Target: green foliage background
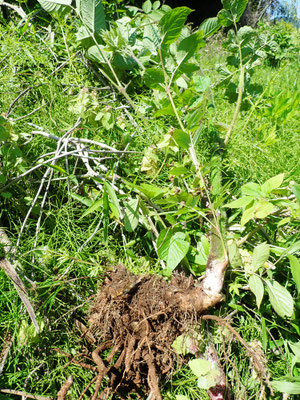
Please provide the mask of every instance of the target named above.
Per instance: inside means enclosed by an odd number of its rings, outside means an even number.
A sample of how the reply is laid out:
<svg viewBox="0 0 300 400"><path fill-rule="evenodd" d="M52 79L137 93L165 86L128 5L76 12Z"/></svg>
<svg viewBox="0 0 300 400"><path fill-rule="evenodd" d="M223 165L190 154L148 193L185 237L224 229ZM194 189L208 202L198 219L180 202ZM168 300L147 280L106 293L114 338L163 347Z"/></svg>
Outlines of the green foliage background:
<svg viewBox="0 0 300 400"><path fill-rule="evenodd" d="M56 348L74 356L82 350L74 319L86 322L86 314L106 268L122 262L135 273L156 273L170 276L177 265L199 278L204 274L209 248L210 218L226 211L226 244L229 248L230 265L224 287L225 301L211 312L227 318L248 344L257 348L275 390L274 398L279 399L290 384L296 399L299 388L299 216L299 87L298 30L286 23L270 25L265 21L255 29L237 28L236 24L247 1L223 1L224 9L219 16L206 22L199 31L192 32L184 23L189 8L171 9L146 0L141 11L133 7L125 9L124 2L85 2L95 8L95 19L91 18L90 9L80 8L79 18L74 10L57 8L51 15L38 6L27 23L12 13L8 20L1 16L0 33L0 142L1 168L0 172L1 222L16 252L8 254L29 292L42 332L37 336L9 278L0 270L0 333L3 349L9 333L14 339L0 379L0 388L11 388L37 394L54 396L69 374L75 377L69 398L77 398L94 375L69 362ZM264 386L246 355L245 349L223 328L205 322L199 329L204 346L213 341L237 398L255 399ZM129 150L133 153L103 154L103 160L95 167L96 177L87 174L83 158L68 157L68 173L65 158L38 168L19 180L15 178L48 159L57 146L54 139L31 132L40 131L61 137L73 127L79 116L82 122L72 136L104 144L120 151ZM191 399L208 396L197 385L197 380L187 365L173 372L172 381L162 382L162 397L172 399L183 394ZM46 168L50 166L53 176L43 205L44 190L38 193ZM284 174L268 193L261 193L264 182ZM275 307L271 292L278 283L274 298L282 294L283 300ZM199 163L200 175L190 153L191 146ZM215 33L222 25L232 27L232 31ZM20 237L21 226L30 208L31 212ZM224 147L224 141L234 120L228 143ZM250 186L252 199L245 207ZM174 108L166 96L168 91L174 103ZM250 219L243 223L247 209ZM231 203L239 198L239 207ZM257 260L257 253L266 255ZM233 120L235 109L239 115ZM91 150L99 149L92 143Z"/></svg>

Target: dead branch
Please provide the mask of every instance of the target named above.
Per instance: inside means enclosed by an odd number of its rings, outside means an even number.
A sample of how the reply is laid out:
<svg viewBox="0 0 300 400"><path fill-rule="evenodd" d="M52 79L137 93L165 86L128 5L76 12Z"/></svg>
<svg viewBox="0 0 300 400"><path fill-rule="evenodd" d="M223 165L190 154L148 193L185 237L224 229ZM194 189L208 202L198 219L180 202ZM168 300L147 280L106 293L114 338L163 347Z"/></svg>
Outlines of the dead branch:
<svg viewBox="0 0 300 400"><path fill-rule="evenodd" d="M73 383L73 377L74 376L70 375L67 380L66 380L57 394L57 400L65 400L66 398L66 396Z"/></svg>
<svg viewBox="0 0 300 400"><path fill-rule="evenodd" d="M37 395L32 394L21 391L8 389L0 389L0 392L14 395L21 396L25 396L25 397L37 400L54 400L54 398L52 397Z"/></svg>

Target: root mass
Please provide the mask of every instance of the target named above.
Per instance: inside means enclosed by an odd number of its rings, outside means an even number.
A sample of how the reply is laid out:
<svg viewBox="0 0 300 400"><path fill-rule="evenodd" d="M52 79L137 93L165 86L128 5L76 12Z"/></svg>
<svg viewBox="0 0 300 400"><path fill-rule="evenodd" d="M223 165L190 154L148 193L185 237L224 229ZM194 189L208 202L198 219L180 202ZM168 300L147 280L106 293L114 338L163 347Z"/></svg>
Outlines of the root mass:
<svg viewBox="0 0 300 400"><path fill-rule="evenodd" d="M159 380L171 373L174 363L180 359L171 346L178 336L195 328L199 314L204 308L203 304L212 305L200 288L196 286L194 280L176 273L170 282L161 277L153 275L137 276L129 272L124 267L120 266L106 274L104 282L100 289L96 300L90 311L90 330L96 338L98 345L91 355L98 369L98 375L93 399L103 399L113 393L118 393L121 399L121 393L133 391L141 395L150 390L152 394L151 400L160 400ZM105 376L109 376L110 382L109 387L100 395L102 381Z"/></svg>

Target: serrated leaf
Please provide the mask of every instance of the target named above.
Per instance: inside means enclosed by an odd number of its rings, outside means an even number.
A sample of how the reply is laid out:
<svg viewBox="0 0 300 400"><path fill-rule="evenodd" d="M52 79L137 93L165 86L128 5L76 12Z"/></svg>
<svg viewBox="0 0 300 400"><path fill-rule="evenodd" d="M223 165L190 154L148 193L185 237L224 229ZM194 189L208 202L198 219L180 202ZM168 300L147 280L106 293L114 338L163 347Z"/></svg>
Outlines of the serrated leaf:
<svg viewBox="0 0 300 400"><path fill-rule="evenodd" d="M174 9L173 9L166 13L160 20L158 25L163 37L162 44L169 45L177 40L186 21L187 17L192 11L189 7L179 7Z"/></svg>
<svg viewBox="0 0 300 400"><path fill-rule="evenodd" d="M292 275L297 288L299 295L300 293L300 262L298 258L296 256L292 255L288 255L288 256L290 263Z"/></svg>
<svg viewBox="0 0 300 400"><path fill-rule="evenodd" d="M212 367L213 367L211 362L207 360L200 358L196 359L194 359L189 361L188 364L192 371L198 378L207 374L211 371Z"/></svg>
<svg viewBox="0 0 300 400"><path fill-rule="evenodd" d="M268 201L262 200L256 203L256 204L254 216L256 218L263 219L267 217L269 215L273 213L277 210L277 207Z"/></svg>
<svg viewBox="0 0 300 400"><path fill-rule="evenodd" d="M297 395L295 394L300 394L300 382L280 381L271 381L271 386L276 390L282 393L292 394Z"/></svg>
<svg viewBox="0 0 300 400"><path fill-rule="evenodd" d="M210 78L206 76L203 76L197 75L193 78L195 90L200 93L202 93L206 91L209 87L210 83Z"/></svg>
<svg viewBox="0 0 300 400"><path fill-rule="evenodd" d="M268 259L270 254L270 252L269 245L266 243L262 243L254 248L252 260L252 271L255 272L261 267L263 266Z"/></svg>
<svg viewBox="0 0 300 400"><path fill-rule="evenodd" d="M260 185L257 184L252 182L250 182L242 186L242 188L241 188L243 196L251 196L257 198L258 198L262 197L262 193L261 190Z"/></svg>
<svg viewBox="0 0 300 400"><path fill-rule="evenodd" d="M175 351L178 355L185 355L190 353L194 355L196 351L200 349L197 343L197 335L195 331L195 335L191 334L184 334L177 337L174 341L171 346Z"/></svg>
<svg viewBox="0 0 300 400"><path fill-rule="evenodd" d="M260 277L254 274L255 275L251 275L248 282L250 290L253 292L256 298L256 303L259 310L260 306L264 293L264 288L263 283Z"/></svg>
<svg viewBox="0 0 300 400"><path fill-rule="evenodd" d="M125 203L125 207L124 224L125 228L128 232L132 232L135 230L138 225L139 219L139 215L138 211L139 203L138 199L132 199Z"/></svg>
<svg viewBox="0 0 300 400"><path fill-rule="evenodd" d="M202 389L209 390L209 389L214 387L219 383L220 377L220 373L218 370L214 369L213 369L206 375L198 378L197 382L197 386Z"/></svg>
<svg viewBox="0 0 300 400"><path fill-rule="evenodd" d="M293 313L293 305L294 307L293 299L287 289L282 286L276 281L265 280L266 286L267 284L267 289L272 307L279 316L283 317L288 316L286 317L291 317Z"/></svg>
<svg viewBox="0 0 300 400"><path fill-rule="evenodd" d="M253 200L254 198L250 196L244 196L225 205L224 206L224 207L233 208L240 208L245 207L250 204Z"/></svg>
<svg viewBox="0 0 300 400"><path fill-rule="evenodd" d="M205 38L210 36L217 31L218 31L221 26L221 25L217 17L211 17L213 18L208 18L203 21L200 25L199 28L199 30L203 31L204 35Z"/></svg>
<svg viewBox="0 0 300 400"><path fill-rule="evenodd" d="M273 190L278 188L280 187L282 183L284 178L284 173L280 174L271 178L264 183L261 187L262 194L265 196L268 196Z"/></svg>

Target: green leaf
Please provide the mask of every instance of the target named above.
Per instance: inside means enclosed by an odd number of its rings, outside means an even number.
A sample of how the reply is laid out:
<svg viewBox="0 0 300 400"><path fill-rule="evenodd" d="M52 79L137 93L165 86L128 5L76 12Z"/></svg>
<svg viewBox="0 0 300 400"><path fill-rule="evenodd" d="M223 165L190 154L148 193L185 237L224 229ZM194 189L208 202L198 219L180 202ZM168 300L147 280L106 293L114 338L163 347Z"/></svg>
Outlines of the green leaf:
<svg viewBox="0 0 300 400"><path fill-rule="evenodd" d="M243 213L241 220L241 226L243 226L250 220L254 217L256 206L256 204L252 205L250 202L249 207L247 207Z"/></svg>
<svg viewBox="0 0 300 400"><path fill-rule="evenodd" d="M184 240L185 236L185 234L180 232L176 232L172 237L170 241L170 246L166 263L167 263L166 267L166 271L165 271L167 275L171 275L172 272L178 265L186 255L189 249L190 245L189 243Z"/></svg>
<svg viewBox="0 0 300 400"><path fill-rule="evenodd" d="M157 151L155 147L156 146L151 146L146 149L145 150L141 165L141 172L145 172L149 175L155 176L159 168L158 163L159 159L158 158Z"/></svg>
<svg viewBox="0 0 300 400"><path fill-rule="evenodd" d="M260 185L259 185L255 183L251 182L242 186L242 192L243 196L251 196L257 198L263 197L262 196Z"/></svg>
<svg viewBox="0 0 300 400"><path fill-rule="evenodd" d="M164 229L160 234L157 240L157 250L158 256L162 259L166 261L167 265L165 271L166 275L171 275L172 272L182 260L186 255L189 249L190 245L189 243L185 241L185 234L182 232L175 232L171 229Z"/></svg>
<svg viewBox="0 0 300 400"><path fill-rule="evenodd" d="M278 188L280 187L282 183L284 178L284 173L280 174L271 178L264 183L261 187L262 194L265 196L268 196L273 190Z"/></svg>
<svg viewBox="0 0 300 400"><path fill-rule="evenodd" d="M189 400L189 398L187 396L179 394L180 395L175 395L175 399L178 400Z"/></svg>
<svg viewBox="0 0 300 400"><path fill-rule="evenodd" d="M179 129L175 129L173 133L173 138L178 146L183 149L188 149L190 145L190 136L185 132Z"/></svg>
<svg viewBox="0 0 300 400"><path fill-rule="evenodd" d="M148 198L153 199L158 197L162 197L163 195L167 193L168 189L166 188L161 187L149 184L142 184L139 186L135 186L136 189L148 197Z"/></svg>
<svg viewBox="0 0 300 400"><path fill-rule="evenodd" d="M256 298L256 303L259 310L260 306L264 294L264 290L263 283L260 277L259 276L254 274L255 275L251 275L248 282L250 290L253 292Z"/></svg>
<svg viewBox="0 0 300 400"><path fill-rule="evenodd" d="M292 192L293 192L296 197L297 200L300 204L300 185L295 182L292 182L291 187Z"/></svg>
<svg viewBox="0 0 300 400"><path fill-rule="evenodd" d="M153 5L153 10L155 10L159 9L159 8L161 4L159 0L158 0L154 2Z"/></svg>
<svg viewBox="0 0 300 400"><path fill-rule="evenodd" d="M194 359L189 361L188 364L192 371L198 378L205 375L209 373L212 368L212 364L210 361L200 358L196 359Z"/></svg>
<svg viewBox="0 0 300 400"><path fill-rule="evenodd" d="M84 197L75 193L73 193L69 192L69 195L76 200L80 202L88 207L90 207L93 203L94 202L90 199L86 197Z"/></svg>
<svg viewBox="0 0 300 400"><path fill-rule="evenodd" d="M199 109L197 109L190 113L188 114L186 122L187 122L187 129L191 129L199 124L204 114L203 110Z"/></svg>
<svg viewBox="0 0 300 400"><path fill-rule="evenodd" d="M282 286L276 281L265 280L271 304L277 314L282 317L291 317L293 313L293 299L292 297L285 287Z"/></svg>
<svg viewBox="0 0 300 400"><path fill-rule="evenodd" d="M136 228L138 226L139 218L138 207L139 209L139 203L138 199L132 199L125 203L125 208L124 223L125 229L129 232L133 232Z"/></svg>
<svg viewBox="0 0 300 400"><path fill-rule="evenodd" d="M202 93L206 91L209 87L210 83L210 78L206 76L203 76L197 75L193 78L195 90L198 92Z"/></svg>
<svg viewBox="0 0 300 400"><path fill-rule="evenodd" d="M263 243L257 246L256 246L253 252L252 263L252 268L251 268L253 272L256 272L260 267L264 266L265 263L268 259L270 254L270 250L268 245L267 243Z"/></svg>
<svg viewBox="0 0 300 400"><path fill-rule="evenodd" d="M245 196L224 205L224 207L233 208L240 208L245 207L250 204L253 200L254 198L250 196Z"/></svg>
<svg viewBox="0 0 300 400"><path fill-rule="evenodd" d="M159 28L163 36L162 44L169 45L177 40L186 21L187 17L192 11L189 7L179 7L174 9L173 9L168 12L163 16L159 22Z"/></svg>
<svg viewBox="0 0 300 400"><path fill-rule="evenodd" d="M152 4L150 0L146 0L142 5L142 7L143 11L147 14L151 12L152 6Z"/></svg>
<svg viewBox="0 0 300 400"><path fill-rule="evenodd" d="M300 358L300 341L294 343L289 341L288 343L292 350L295 355L299 358Z"/></svg>
<svg viewBox="0 0 300 400"><path fill-rule="evenodd" d="M290 263L292 275L297 288L299 295L300 293L300 263L299 259L295 256L291 255L288 255L288 256Z"/></svg>
<svg viewBox="0 0 300 400"><path fill-rule="evenodd" d="M280 381L271 381L271 386L276 390L282 393L292 394L297 395L295 394L300 394L300 382Z"/></svg>
<svg viewBox="0 0 300 400"><path fill-rule="evenodd" d="M171 238L174 232L174 230L170 229L163 229L160 233L157 239L157 253L159 257L163 260L166 260L168 255L168 251L170 244Z"/></svg>
<svg viewBox="0 0 300 400"><path fill-rule="evenodd" d="M157 68L148 68L145 73L143 78L146 85L150 88L155 89L164 90L163 86L164 86L165 81L164 79L164 75L162 70Z"/></svg>
<svg viewBox="0 0 300 400"><path fill-rule="evenodd" d="M118 199L116 195L115 191L111 185L107 182L105 182L104 185L106 191L110 199L110 207L114 215L118 220L122 214Z"/></svg>
<svg viewBox="0 0 300 400"><path fill-rule="evenodd" d="M52 169L62 173L66 175L68 175L67 171L61 167L55 164L51 164L52 163L48 164L45 164Z"/></svg>
<svg viewBox="0 0 300 400"><path fill-rule="evenodd" d="M137 67L138 64L134 58L129 55L122 53L118 51L115 51L111 60L112 65L117 68L121 70L131 70Z"/></svg>
<svg viewBox="0 0 300 400"><path fill-rule="evenodd" d="M80 218L81 219L90 214L100 209L103 205L103 201L101 198L100 200L96 200L82 215Z"/></svg>
<svg viewBox="0 0 300 400"><path fill-rule="evenodd" d="M232 267L235 268L242 266L243 262L242 263L242 258L235 240L228 245L229 261Z"/></svg>
<svg viewBox="0 0 300 400"><path fill-rule="evenodd" d="M100 63L106 63L108 58L110 58L108 55L112 53L105 53L101 50L103 46L99 45L98 46L94 45L89 47L87 44L88 49L87 52L87 54L88 58L92 60ZM89 33L85 30L86 36L80 36L78 33L77 38L79 40L83 40L88 37L91 37L87 34Z"/></svg>
<svg viewBox="0 0 300 400"><path fill-rule="evenodd" d="M263 219L277 210L276 206L269 202L264 200L262 200L256 203L256 204L254 216L256 218Z"/></svg>
<svg viewBox="0 0 300 400"><path fill-rule="evenodd" d="M72 1L73 0L38 0L38 1L43 8L43 9L49 13L55 12L59 14L63 14L72 8L70 8Z"/></svg>
<svg viewBox="0 0 300 400"><path fill-rule="evenodd" d="M81 0L80 3L80 12L82 19L84 25L90 32L99 34L101 29L106 29L106 19L103 5L101 0Z"/></svg>
<svg viewBox="0 0 300 400"><path fill-rule="evenodd" d="M9 137L9 133L1 124L0 127L0 141L4 141L8 139Z"/></svg>
<svg viewBox="0 0 300 400"><path fill-rule="evenodd" d="M248 0L223 0L222 3L223 3L223 7L227 10L230 10L233 15L235 22L237 22L242 15L243 14L248 2Z"/></svg>
<svg viewBox="0 0 300 400"><path fill-rule="evenodd" d="M184 77L180 76L182 77L178 77L180 78L176 79L176 83L179 88L187 89L188 87L186 80L185 81Z"/></svg>
<svg viewBox="0 0 300 400"><path fill-rule="evenodd" d="M108 238L108 234L109 216L109 201L107 192L104 187L103 200L103 234L105 243L107 243Z"/></svg>
<svg viewBox="0 0 300 400"><path fill-rule="evenodd" d="M221 26L221 25L217 17L211 17L213 18L208 18L203 21L200 25L199 28L199 30L203 31L204 35L205 38L210 36L217 31L218 31Z"/></svg>
<svg viewBox="0 0 300 400"><path fill-rule="evenodd" d="M169 175L173 175L177 176L186 174L191 172L190 170L185 167L181 166L182 167L177 167L173 168L169 171Z"/></svg>
<svg viewBox="0 0 300 400"><path fill-rule="evenodd" d="M225 27L226 27L230 26L233 22L233 20L232 16L230 12L224 9L223 9L217 14L218 22L218 23Z"/></svg>
<svg viewBox="0 0 300 400"><path fill-rule="evenodd" d="M195 332L191 332L191 334L184 334L177 337L174 341L171 346L175 351L178 355L185 355L191 353L191 354L195 354L195 352L199 350L199 345L198 343L200 339L200 335Z"/></svg>
<svg viewBox="0 0 300 400"><path fill-rule="evenodd" d="M199 377L197 381L197 386L202 389L208 390L216 386L220 380L220 373L218 370L214 369L210 371L210 373L204 376Z"/></svg>
<svg viewBox="0 0 300 400"><path fill-rule="evenodd" d="M177 47L177 51L176 58L178 65L179 65L184 62L185 62L197 53L197 52L200 48L205 46L205 43L203 39L203 34L199 31L194 33L187 37L183 38L180 42Z"/></svg>

